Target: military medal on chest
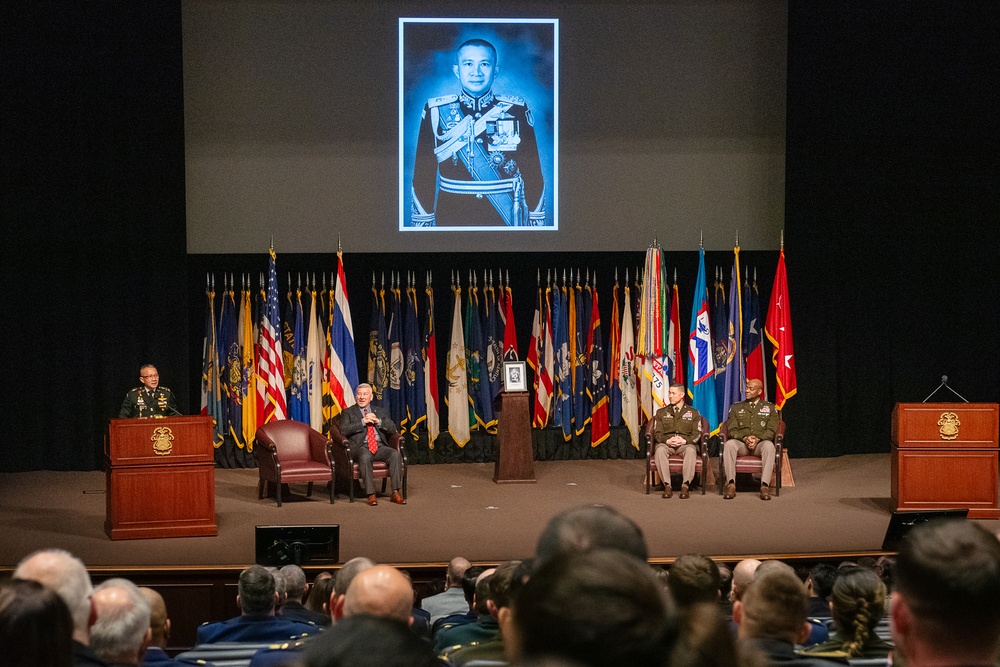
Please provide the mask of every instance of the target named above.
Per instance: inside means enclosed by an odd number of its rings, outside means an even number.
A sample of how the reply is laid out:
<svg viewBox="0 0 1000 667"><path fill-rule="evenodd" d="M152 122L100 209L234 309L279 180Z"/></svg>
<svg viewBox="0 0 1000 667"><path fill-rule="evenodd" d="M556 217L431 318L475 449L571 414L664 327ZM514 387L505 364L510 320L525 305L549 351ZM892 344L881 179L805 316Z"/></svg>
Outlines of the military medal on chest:
<svg viewBox="0 0 1000 667"><path fill-rule="evenodd" d="M519 135L519 123L516 118L505 112L494 121L487 122L486 134L490 141L488 145L488 151L516 151L521 139Z"/></svg>

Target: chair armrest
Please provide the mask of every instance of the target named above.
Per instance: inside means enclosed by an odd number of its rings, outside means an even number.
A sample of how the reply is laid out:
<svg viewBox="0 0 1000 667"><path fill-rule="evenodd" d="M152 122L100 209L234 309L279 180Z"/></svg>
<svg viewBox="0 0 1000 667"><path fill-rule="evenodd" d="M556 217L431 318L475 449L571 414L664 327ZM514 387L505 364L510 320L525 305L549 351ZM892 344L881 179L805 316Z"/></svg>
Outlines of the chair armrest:
<svg viewBox="0 0 1000 667"><path fill-rule="evenodd" d="M330 440L315 430L310 429L309 438L310 456L312 460L329 462L328 455Z"/></svg>

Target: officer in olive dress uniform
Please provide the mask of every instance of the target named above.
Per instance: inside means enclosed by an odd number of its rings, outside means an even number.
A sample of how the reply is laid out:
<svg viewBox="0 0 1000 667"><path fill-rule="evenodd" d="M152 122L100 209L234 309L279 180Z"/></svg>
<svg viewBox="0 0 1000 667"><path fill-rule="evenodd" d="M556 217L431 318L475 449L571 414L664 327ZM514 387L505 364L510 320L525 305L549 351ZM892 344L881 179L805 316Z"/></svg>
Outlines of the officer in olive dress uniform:
<svg viewBox="0 0 1000 667"><path fill-rule="evenodd" d="M654 457L657 468L664 483L663 498L670 498L672 494L669 467L669 455L679 453L683 456L682 471L682 484L679 497L686 500L689 496L689 486L695 474L698 451L698 442L701 436L701 415L695 408L684 404L685 388L681 383L670 384L668 391L669 405L659 409L654 416Z"/></svg>
<svg viewBox="0 0 1000 667"><path fill-rule="evenodd" d="M119 418L144 418L180 415L174 395L169 388L159 386L159 378L157 370L154 366L146 364L140 370L140 382L142 386L129 391L124 400L120 409Z"/></svg>
<svg viewBox="0 0 1000 667"><path fill-rule="evenodd" d="M747 400L732 404L729 411L727 423L729 438L724 444L723 461L724 472L727 482L724 494L724 499L733 499L735 495L736 455L746 456L751 454L762 458L762 472L760 494L761 500L770 500L770 482L774 467L775 447L773 440L779 424L779 415L775 405L760 398L763 386L760 380L752 379L747 381L746 390Z"/></svg>
<svg viewBox="0 0 1000 667"><path fill-rule="evenodd" d="M495 46L483 40L473 38L459 46L453 72L462 84L462 92L429 99L423 110L414 166L410 218L412 226L539 226L545 224L543 180L534 129L534 121L523 97L495 94L491 86L499 69Z"/></svg>

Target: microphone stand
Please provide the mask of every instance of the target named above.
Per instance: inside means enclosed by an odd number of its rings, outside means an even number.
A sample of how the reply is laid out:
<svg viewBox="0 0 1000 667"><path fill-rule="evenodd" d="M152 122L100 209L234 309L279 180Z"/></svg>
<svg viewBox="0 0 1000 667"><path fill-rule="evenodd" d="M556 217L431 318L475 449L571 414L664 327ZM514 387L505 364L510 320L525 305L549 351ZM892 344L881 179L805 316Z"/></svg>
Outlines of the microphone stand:
<svg viewBox="0 0 1000 667"><path fill-rule="evenodd" d="M921 402L927 403L930 398L934 396L937 392L943 388L945 388L952 392L952 393L966 403L970 403L970 401L968 400L948 385L948 376L944 374L941 378L941 382L938 387Z"/></svg>

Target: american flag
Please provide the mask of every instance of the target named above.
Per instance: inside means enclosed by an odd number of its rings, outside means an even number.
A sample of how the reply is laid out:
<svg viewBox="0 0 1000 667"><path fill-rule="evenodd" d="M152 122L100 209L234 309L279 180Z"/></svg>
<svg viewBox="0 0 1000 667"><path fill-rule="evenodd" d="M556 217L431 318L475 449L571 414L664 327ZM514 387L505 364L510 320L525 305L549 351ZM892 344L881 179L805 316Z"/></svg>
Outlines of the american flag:
<svg viewBox="0 0 1000 667"><path fill-rule="evenodd" d="M258 361L257 406L257 418L260 424L268 423L273 420L285 420L287 413L284 385L284 374L280 333L281 324L277 289L276 256L272 246L269 250L269 272L262 326L260 334L260 344Z"/></svg>

